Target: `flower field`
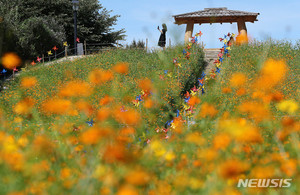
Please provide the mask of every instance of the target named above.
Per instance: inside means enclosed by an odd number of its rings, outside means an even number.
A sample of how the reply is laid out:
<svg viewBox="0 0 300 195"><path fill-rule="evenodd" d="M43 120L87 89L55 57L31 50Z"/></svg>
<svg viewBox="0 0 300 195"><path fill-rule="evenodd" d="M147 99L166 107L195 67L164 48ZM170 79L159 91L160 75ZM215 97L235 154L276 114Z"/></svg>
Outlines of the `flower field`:
<svg viewBox="0 0 300 195"><path fill-rule="evenodd" d="M37 64L22 71L19 76L6 84L7 89L2 91L0 95L1 108L0 143L0 194L109 194L128 195L147 194L151 195L164 194L298 194L300 159L300 123L299 118L300 89L299 69L300 59L299 46L284 42L255 42L239 45L229 45L226 41L233 35L228 34L220 51L219 58L215 63L217 67L207 75L201 74L206 66L203 50L197 45L197 33L192 43L150 53L140 50L113 50L70 62L57 63L48 65ZM238 180L248 178L277 179L293 179L289 188L274 187L237 188Z"/></svg>

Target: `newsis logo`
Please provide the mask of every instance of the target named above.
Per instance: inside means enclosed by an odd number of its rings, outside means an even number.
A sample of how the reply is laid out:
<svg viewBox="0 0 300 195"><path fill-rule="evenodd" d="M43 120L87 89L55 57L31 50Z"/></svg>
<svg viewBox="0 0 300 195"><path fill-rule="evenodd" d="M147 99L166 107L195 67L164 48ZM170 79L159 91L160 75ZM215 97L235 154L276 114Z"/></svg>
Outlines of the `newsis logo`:
<svg viewBox="0 0 300 195"><path fill-rule="evenodd" d="M237 186L238 188L243 187L256 188L254 187L265 188L283 188L287 188L291 186L291 183L292 179L239 179Z"/></svg>

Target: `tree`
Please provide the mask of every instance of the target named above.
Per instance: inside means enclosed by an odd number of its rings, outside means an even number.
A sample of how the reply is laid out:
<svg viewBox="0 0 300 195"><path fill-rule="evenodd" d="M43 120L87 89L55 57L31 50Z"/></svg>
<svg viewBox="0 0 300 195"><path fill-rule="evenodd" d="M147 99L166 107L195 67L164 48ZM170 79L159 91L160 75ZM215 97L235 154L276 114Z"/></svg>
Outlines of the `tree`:
<svg viewBox="0 0 300 195"><path fill-rule="evenodd" d="M146 45L145 47L145 44L143 40L138 40L138 41L137 43L134 39L130 45L126 45L127 50L128 48L131 49L145 49Z"/></svg>
<svg viewBox="0 0 300 195"><path fill-rule="evenodd" d="M15 45L12 45L15 51L24 58L30 58L45 52L51 49L55 45L61 48L63 41L67 41L73 47L74 32L73 13L71 0L9 0L0 0L0 44L2 45L7 42L6 39L15 40ZM78 15L78 37L82 40L94 43L113 43L124 38L125 29L115 31L112 26L116 25L117 19L120 15L110 16L111 12L107 10L96 0L80 0ZM6 51L11 50L11 48L3 47L2 50ZM8 34L12 34L12 36L8 36Z"/></svg>

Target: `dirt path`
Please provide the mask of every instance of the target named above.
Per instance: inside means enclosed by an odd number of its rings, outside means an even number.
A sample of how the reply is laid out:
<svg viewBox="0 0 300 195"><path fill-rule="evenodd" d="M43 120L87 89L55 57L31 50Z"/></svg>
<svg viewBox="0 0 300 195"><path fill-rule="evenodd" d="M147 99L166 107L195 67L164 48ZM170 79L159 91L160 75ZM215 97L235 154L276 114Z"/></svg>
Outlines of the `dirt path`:
<svg viewBox="0 0 300 195"><path fill-rule="evenodd" d="M83 55L79 55L77 56L72 56L64 57L54 61L46 62L45 63L46 66L54 63L58 63L66 61L75 61L73 60L83 58L88 56Z"/></svg>
<svg viewBox="0 0 300 195"><path fill-rule="evenodd" d="M214 48L210 49L204 49L205 56L205 60L209 63L208 64L204 72L206 73L204 74L208 74L209 73L211 69L215 68L214 60L215 61L218 57L218 53L219 55L220 49L218 48Z"/></svg>

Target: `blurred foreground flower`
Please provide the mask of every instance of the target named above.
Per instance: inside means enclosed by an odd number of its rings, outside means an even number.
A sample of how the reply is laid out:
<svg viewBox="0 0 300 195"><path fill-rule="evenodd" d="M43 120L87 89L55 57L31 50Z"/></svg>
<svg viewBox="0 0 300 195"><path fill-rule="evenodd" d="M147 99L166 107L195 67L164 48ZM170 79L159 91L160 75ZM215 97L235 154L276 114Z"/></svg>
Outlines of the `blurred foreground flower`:
<svg viewBox="0 0 300 195"><path fill-rule="evenodd" d="M259 122L265 119L268 119L270 115L270 112L267 105L259 102L249 101L245 101L247 102L242 103L238 108L240 112L248 114L249 118L252 118L258 122Z"/></svg>
<svg viewBox="0 0 300 195"><path fill-rule="evenodd" d="M90 145L97 144L100 140L102 138L112 134L112 130L108 128L103 128L93 127L89 129L81 134L80 139L83 144Z"/></svg>
<svg viewBox="0 0 300 195"><path fill-rule="evenodd" d="M140 121L141 120L140 115L136 110L132 109L128 109L128 110L124 112L121 108L120 109L119 107L115 109L113 113L114 113L114 117L118 122L129 125L138 125Z"/></svg>
<svg viewBox="0 0 300 195"><path fill-rule="evenodd" d="M231 139L229 135L228 137L228 135L224 133L220 133L218 134L214 137L213 144L215 149L224 149L231 143Z"/></svg>
<svg viewBox="0 0 300 195"><path fill-rule="evenodd" d="M139 84L139 87L146 93L148 93L152 91L153 87L152 83L150 79L146 78L146 79L141 80Z"/></svg>
<svg viewBox="0 0 300 195"><path fill-rule="evenodd" d="M238 142L243 143L261 143L263 140L261 134L256 126L252 125L250 122L245 119L241 119L225 119L220 121L219 124L219 129L224 132L227 133L234 139Z"/></svg>
<svg viewBox="0 0 300 195"><path fill-rule="evenodd" d="M296 101L292 100L284 100L277 104L277 107L280 111L287 112L287 113L293 115L291 114L295 114L299 107Z"/></svg>
<svg viewBox="0 0 300 195"><path fill-rule="evenodd" d="M129 172L125 178L125 179L129 184L141 186L141 185L145 185L150 181L150 177L148 173L140 169L136 169L138 170L133 170Z"/></svg>
<svg viewBox="0 0 300 195"><path fill-rule="evenodd" d="M38 135L40 136L36 136L33 142L32 148L33 146L33 151L40 153L48 154L54 152L55 150L53 149L57 146L50 140L49 139L49 138L44 135Z"/></svg>
<svg viewBox="0 0 300 195"><path fill-rule="evenodd" d="M188 105L193 106L194 106L200 103L200 99L196 96L194 96L190 98L188 102Z"/></svg>
<svg viewBox="0 0 300 195"><path fill-rule="evenodd" d="M18 102L14 108L14 112L21 115L29 114L30 113L32 109L34 104L33 100L29 98L26 98L22 100L19 103Z"/></svg>
<svg viewBox="0 0 300 195"><path fill-rule="evenodd" d="M230 81L230 85L233 87L239 87L245 84L247 77L242 73L234 73L231 78Z"/></svg>
<svg viewBox="0 0 300 195"><path fill-rule="evenodd" d="M255 81L254 86L255 89L260 89L265 90L273 88L275 86L281 82L282 82L286 75L286 73L288 70L286 63L282 60L280 60L268 59L264 64L262 70L261 70L259 78Z"/></svg>
<svg viewBox="0 0 300 195"><path fill-rule="evenodd" d="M2 64L5 68L13 70L11 69L14 69L16 67L21 65L21 60L18 55L17 55L14 53L6 53L2 58Z"/></svg>
<svg viewBox="0 0 300 195"><path fill-rule="evenodd" d="M22 78L21 83L21 87L25 88L29 88L34 87L37 83L37 79L34 77L24 77L26 78Z"/></svg>
<svg viewBox="0 0 300 195"><path fill-rule="evenodd" d="M92 87L87 83L82 81L72 81L68 83L60 90L59 95L63 97L86 97L90 95L93 91Z"/></svg>
<svg viewBox="0 0 300 195"><path fill-rule="evenodd" d="M114 71L121 74L127 74L128 72L129 66L128 68L128 63L122 62L120 62L116 64L113 68Z"/></svg>
<svg viewBox="0 0 300 195"><path fill-rule="evenodd" d="M107 70L97 69L89 73L89 81L94 84L102 84L107 82L113 79L113 73L109 70Z"/></svg>
<svg viewBox="0 0 300 195"><path fill-rule="evenodd" d="M105 95L100 101L100 105L103 106L108 104L112 102L113 100L113 98L107 95Z"/></svg>
<svg viewBox="0 0 300 195"><path fill-rule="evenodd" d="M205 102L205 103L202 104L201 107L199 115L201 118L210 117L214 118L213 117L218 113L218 111L215 107L215 106Z"/></svg>
<svg viewBox="0 0 300 195"><path fill-rule="evenodd" d="M47 101L42 104L42 109L45 113L56 114L65 114L72 109L72 104L70 100L62 99L58 99L58 98L56 99L52 99Z"/></svg>
<svg viewBox="0 0 300 195"><path fill-rule="evenodd" d="M249 169L249 165L247 163L240 161L236 159L231 159L222 163L220 167L219 168L219 173L223 178L228 179L232 178L233 179L237 178L242 174Z"/></svg>
<svg viewBox="0 0 300 195"><path fill-rule="evenodd" d="M139 195L138 191L133 187L129 185L125 185L127 186L123 186L118 190L117 195Z"/></svg>
<svg viewBox="0 0 300 195"><path fill-rule="evenodd" d="M236 38L236 42L238 45L247 44L249 40L246 32L242 31Z"/></svg>

